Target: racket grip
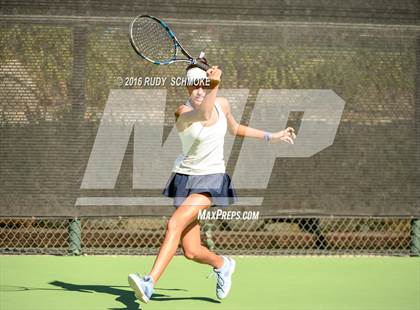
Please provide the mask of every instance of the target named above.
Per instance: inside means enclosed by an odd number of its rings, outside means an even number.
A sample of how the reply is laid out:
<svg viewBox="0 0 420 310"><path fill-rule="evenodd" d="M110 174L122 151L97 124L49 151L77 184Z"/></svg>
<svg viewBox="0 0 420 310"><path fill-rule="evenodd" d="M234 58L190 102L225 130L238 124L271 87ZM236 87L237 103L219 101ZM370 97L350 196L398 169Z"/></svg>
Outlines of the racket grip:
<svg viewBox="0 0 420 310"><path fill-rule="evenodd" d="M204 63L199 60L197 60L195 64L196 66L205 71L206 71L211 68L210 66Z"/></svg>

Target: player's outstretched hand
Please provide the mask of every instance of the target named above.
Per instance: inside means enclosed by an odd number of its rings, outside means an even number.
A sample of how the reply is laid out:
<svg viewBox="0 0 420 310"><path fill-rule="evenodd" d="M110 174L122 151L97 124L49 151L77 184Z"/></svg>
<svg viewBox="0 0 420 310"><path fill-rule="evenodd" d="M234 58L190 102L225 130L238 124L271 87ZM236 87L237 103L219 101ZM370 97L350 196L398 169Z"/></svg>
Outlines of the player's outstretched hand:
<svg viewBox="0 0 420 310"><path fill-rule="evenodd" d="M270 143L279 143L283 142L291 144L294 144L294 141L293 141L296 137L295 130L291 127L289 127L284 130L277 132L273 133L271 139L270 138Z"/></svg>

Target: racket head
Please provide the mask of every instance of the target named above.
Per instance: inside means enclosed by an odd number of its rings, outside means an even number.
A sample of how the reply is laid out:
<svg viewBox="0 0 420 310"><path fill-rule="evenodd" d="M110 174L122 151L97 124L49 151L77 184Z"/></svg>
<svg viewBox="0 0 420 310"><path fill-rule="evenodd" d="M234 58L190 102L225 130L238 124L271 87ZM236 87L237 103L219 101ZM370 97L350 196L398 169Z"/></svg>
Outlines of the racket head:
<svg viewBox="0 0 420 310"><path fill-rule="evenodd" d="M150 15L139 15L131 22L129 32L131 45L140 56L146 60L159 65L164 65L172 63L176 58L176 54L178 42L173 32L166 23L155 17Z"/></svg>

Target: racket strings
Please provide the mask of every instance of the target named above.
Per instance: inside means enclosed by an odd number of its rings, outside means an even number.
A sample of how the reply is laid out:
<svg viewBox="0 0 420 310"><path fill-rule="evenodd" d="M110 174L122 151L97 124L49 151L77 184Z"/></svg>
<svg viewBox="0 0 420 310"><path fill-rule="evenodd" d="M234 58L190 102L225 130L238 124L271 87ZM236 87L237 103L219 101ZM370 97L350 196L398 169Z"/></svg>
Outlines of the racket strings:
<svg viewBox="0 0 420 310"><path fill-rule="evenodd" d="M175 55L175 48L173 39L170 36L168 32L160 23L153 19L144 17L140 17L132 24L132 41L140 53L147 58L153 61L164 62L173 59Z"/></svg>

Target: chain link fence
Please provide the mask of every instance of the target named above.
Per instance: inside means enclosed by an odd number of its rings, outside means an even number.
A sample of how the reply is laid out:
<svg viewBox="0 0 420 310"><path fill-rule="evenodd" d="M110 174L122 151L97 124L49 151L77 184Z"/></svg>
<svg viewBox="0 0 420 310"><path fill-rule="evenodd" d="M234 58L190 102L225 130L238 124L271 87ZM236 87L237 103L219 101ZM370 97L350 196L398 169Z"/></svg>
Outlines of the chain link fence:
<svg viewBox="0 0 420 310"><path fill-rule="evenodd" d="M420 255L420 220L415 218L333 217L267 217L252 221L236 220L212 220L200 221L203 244L217 253L237 255L399 255ZM123 254L156 255L164 239L168 217L119 217L109 218L0 218L0 254L33 254L78 255L104 254L119 255ZM176 254L183 255L181 246Z"/></svg>

